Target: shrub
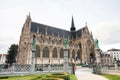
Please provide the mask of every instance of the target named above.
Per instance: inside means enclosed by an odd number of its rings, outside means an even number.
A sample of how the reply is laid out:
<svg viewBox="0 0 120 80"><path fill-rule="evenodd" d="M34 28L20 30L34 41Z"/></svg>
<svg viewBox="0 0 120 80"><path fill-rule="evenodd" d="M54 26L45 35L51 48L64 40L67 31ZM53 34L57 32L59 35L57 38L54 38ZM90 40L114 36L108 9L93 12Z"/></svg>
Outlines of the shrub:
<svg viewBox="0 0 120 80"><path fill-rule="evenodd" d="M52 77L57 78L61 78L65 80L69 80L69 77L67 73L55 73L51 74L48 74L47 77L51 77L54 78Z"/></svg>
<svg viewBox="0 0 120 80"><path fill-rule="evenodd" d="M8 79L8 76L3 76L1 77L0 78L1 79Z"/></svg>
<svg viewBox="0 0 120 80"><path fill-rule="evenodd" d="M61 78L43 78L45 79L40 79L43 80L65 80Z"/></svg>

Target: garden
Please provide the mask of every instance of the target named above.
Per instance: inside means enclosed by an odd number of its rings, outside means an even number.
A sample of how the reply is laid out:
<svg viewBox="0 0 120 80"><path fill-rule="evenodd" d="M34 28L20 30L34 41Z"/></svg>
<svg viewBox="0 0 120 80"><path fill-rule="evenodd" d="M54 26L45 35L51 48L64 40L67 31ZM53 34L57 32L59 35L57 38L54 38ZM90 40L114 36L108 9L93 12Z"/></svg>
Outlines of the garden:
<svg viewBox="0 0 120 80"><path fill-rule="evenodd" d="M18 76L2 76L1 75L0 80L77 80L76 76L74 74L62 73L52 73L50 74L38 74L30 75L22 76L24 75Z"/></svg>

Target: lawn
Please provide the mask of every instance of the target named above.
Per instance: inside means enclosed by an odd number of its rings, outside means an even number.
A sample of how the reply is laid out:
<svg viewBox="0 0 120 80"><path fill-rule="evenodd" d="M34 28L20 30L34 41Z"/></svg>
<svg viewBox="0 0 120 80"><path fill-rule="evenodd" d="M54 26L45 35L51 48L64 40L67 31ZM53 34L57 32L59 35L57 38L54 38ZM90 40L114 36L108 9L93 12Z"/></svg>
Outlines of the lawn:
<svg viewBox="0 0 120 80"><path fill-rule="evenodd" d="M52 74L52 75L51 74L34 74L34 75L27 75L27 76L5 76L5 77L0 77L0 80L49 80L50 79L50 80L58 80L58 78L61 78L62 77L63 78L64 75L64 73L62 73L63 74L63 76L60 75L58 75L61 74L61 73L54 73L54 74L57 74L57 75L54 75ZM72 74L65 74L65 75L67 75L67 77L69 77L70 80L77 80L76 76ZM64 79L60 79L60 80L64 80ZM50 76L51 75L51 76ZM53 75L53 76L52 75ZM58 77L57 77L58 76Z"/></svg>
<svg viewBox="0 0 120 80"><path fill-rule="evenodd" d="M73 74L69 74L70 80L77 80L77 77Z"/></svg>
<svg viewBox="0 0 120 80"><path fill-rule="evenodd" d="M103 76L110 80L120 80L120 74L119 76L117 75L104 74L101 76Z"/></svg>

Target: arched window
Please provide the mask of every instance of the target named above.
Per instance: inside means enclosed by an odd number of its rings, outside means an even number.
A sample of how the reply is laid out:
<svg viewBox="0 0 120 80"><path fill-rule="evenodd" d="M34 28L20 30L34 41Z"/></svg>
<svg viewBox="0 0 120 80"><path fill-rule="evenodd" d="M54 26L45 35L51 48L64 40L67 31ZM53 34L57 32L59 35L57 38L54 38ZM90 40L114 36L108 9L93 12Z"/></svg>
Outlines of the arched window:
<svg viewBox="0 0 120 80"><path fill-rule="evenodd" d="M37 44L36 48L35 57L40 57L40 48Z"/></svg>
<svg viewBox="0 0 120 80"><path fill-rule="evenodd" d="M72 58L75 58L75 51L73 49L72 54Z"/></svg>
<svg viewBox="0 0 120 80"><path fill-rule="evenodd" d="M90 58L90 62L93 63L95 61L95 57L93 53L90 53L89 58Z"/></svg>
<svg viewBox="0 0 120 80"><path fill-rule="evenodd" d="M61 48L60 51L60 58L63 58L64 56L63 52L63 48Z"/></svg>
<svg viewBox="0 0 120 80"><path fill-rule="evenodd" d="M91 41L90 40L86 40L88 41L86 42L89 47L91 45Z"/></svg>
<svg viewBox="0 0 120 80"><path fill-rule="evenodd" d="M54 48L53 51L52 57L55 58L57 58L57 48Z"/></svg>
<svg viewBox="0 0 120 80"><path fill-rule="evenodd" d="M45 47L43 50L43 58L49 58L49 51L48 47Z"/></svg>
<svg viewBox="0 0 120 80"><path fill-rule="evenodd" d="M79 49L77 52L77 58L79 59L83 58L82 57Z"/></svg>
<svg viewBox="0 0 120 80"><path fill-rule="evenodd" d="M78 50L77 53L77 59L81 60L82 62L82 55L80 50Z"/></svg>

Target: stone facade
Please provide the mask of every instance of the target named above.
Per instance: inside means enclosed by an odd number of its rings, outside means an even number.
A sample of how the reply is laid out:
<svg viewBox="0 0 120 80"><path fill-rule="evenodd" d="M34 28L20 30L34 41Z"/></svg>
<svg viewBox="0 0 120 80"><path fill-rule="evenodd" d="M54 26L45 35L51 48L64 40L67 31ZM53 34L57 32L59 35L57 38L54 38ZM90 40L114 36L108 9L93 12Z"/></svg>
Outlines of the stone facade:
<svg viewBox="0 0 120 80"><path fill-rule="evenodd" d="M92 33L89 32L87 25L84 27L78 30L76 30L74 23L73 16L72 19L71 27L70 30L72 31L69 31L61 29L46 25L34 22L32 22L30 15L28 15L26 20L23 26L20 38L19 44L19 48L17 58L17 63L20 64L31 64L31 53L32 55L31 49L31 45L33 37L33 35L36 36L36 45L35 60L35 64L49 64L47 63L55 64L59 64L63 63L64 58L63 57L63 41L66 37L68 40L68 54L69 62L76 61L76 63L79 63L90 62L90 56L94 57L95 56L94 51L94 42L93 38Z"/></svg>

